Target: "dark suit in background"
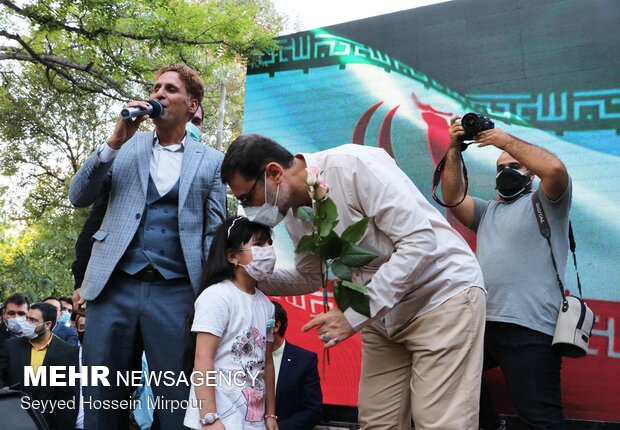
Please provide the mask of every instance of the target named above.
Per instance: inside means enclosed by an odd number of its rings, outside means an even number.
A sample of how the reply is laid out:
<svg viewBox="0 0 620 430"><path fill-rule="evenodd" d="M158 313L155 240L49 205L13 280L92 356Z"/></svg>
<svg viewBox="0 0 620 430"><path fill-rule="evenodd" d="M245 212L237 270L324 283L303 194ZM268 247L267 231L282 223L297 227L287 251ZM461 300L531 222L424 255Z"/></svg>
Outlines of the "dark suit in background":
<svg viewBox="0 0 620 430"><path fill-rule="evenodd" d="M75 400L76 409L66 408L56 408L52 414L48 408L43 414L46 421L51 430L61 430L74 429L77 416L77 407L80 401L75 398L76 387L64 387L50 386L49 381L44 382L37 386L24 386L24 366L30 366L32 345L26 338L20 337L6 340L4 350L0 351L0 387L10 386L27 394L34 400L49 400L53 401L64 400ZM60 340L57 336L53 336L46 352L42 365L47 367L52 366L63 366L66 372L66 366L78 366L78 348Z"/></svg>
<svg viewBox="0 0 620 430"><path fill-rule="evenodd" d="M280 430L309 430L319 423L322 417L322 394L318 370L318 361L316 353L312 352L291 344L287 340L285 344L276 387L276 414L278 418L278 426Z"/></svg>
<svg viewBox="0 0 620 430"><path fill-rule="evenodd" d="M52 331L57 337L66 342L76 347L79 346L79 340L76 329L71 327L68 327L62 324L57 323Z"/></svg>
<svg viewBox="0 0 620 430"><path fill-rule="evenodd" d="M0 352L3 348L5 342L9 339L13 337L8 328L4 322L5 321L0 321Z"/></svg>
<svg viewBox="0 0 620 430"><path fill-rule="evenodd" d="M75 248L75 253L76 257L71 266L71 268L75 281L74 289L80 288L82 283L87 266L91 255L93 243L93 236L100 228L107 209L109 198L109 187L107 183L104 183L100 195L93 204L82 229L76 241Z"/></svg>

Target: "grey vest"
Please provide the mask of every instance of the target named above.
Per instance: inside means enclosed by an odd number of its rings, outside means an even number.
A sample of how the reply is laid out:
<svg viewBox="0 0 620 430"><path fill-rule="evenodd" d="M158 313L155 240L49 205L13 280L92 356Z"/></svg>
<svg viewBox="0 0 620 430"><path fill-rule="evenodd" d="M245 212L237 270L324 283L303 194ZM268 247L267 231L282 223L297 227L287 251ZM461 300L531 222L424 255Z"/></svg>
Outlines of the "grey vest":
<svg viewBox="0 0 620 430"><path fill-rule="evenodd" d="M148 189L145 209L139 226L134 237L116 268L133 275L151 264L167 279L183 278L188 276L178 231L178 206L179 180L166 195L161 197L151 177L149 175Z"/></svg>

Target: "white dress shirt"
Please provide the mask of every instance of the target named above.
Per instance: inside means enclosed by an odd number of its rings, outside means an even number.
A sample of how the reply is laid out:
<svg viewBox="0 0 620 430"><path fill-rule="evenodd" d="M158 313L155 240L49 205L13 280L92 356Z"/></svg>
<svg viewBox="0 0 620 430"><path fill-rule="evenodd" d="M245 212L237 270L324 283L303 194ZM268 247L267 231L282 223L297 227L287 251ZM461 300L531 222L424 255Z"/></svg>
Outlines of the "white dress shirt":
<svg viewBox="0 0 620 430"><path fill-rule="evenodd" d="M356 332L371 322L384 318L384 328L391 336L415 318L436 308L447 300L470 287L483 287L482 273L474 254L464 239L449 224L436 208L430 204L409 178L383 149L350 144L312 154L298 154L297 158L303 158L308 167L319 166L325 181L329 186L329 195L337 207L340 221L334 230L340 235L349 226L365 216L372 217L366 232L359 245L376 253L378 257L365 266L353 270L353 282L367 286L370 305L370 319L349 308L343 314ZM321 285L318 259L310 252L295 255L296 269L276 270L272 276L258 285L266 295L299 295L316 291ZM296 218L290 209L285 218L286 227L293 242L296 246L302 236L311 233L312 225Z"/></svg>
<svg viewBox="0 0 620 430"><path fill-rule="evenodd" d="M277 349L272 351L273 362L274 366L275 378L275 382L274 387L277 387L278 377L282 359L286 341L284 340L280 347Z"/></svg>
<svg viewBox="0 0 620 430"><path fill-rule="evenodd" d="M164 147L160 145L157 135L155 133L153 145L153 155L150 162L150 175L160 195L163 196L169 192L180 178L183 156L184 144L187 134L179 144L175 144ZM98 152L99 160L104 163L112 161L116 156L120 150L116 150L112 148L104 142L100 147Z"/></svg>

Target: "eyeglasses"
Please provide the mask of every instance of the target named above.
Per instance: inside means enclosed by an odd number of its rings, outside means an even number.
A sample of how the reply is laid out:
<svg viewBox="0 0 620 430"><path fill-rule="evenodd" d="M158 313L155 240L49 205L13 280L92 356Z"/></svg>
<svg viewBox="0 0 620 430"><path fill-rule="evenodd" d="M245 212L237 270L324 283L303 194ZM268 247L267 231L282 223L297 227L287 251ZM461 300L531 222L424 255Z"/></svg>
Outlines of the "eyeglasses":
<svg viewBox="0 0 620 430"><path fill-rule="evenodd" d="M249 191L249 192L242 195L238 197L239 204L242 206L246 206L248 202L252 199L254 191L265 170L265 168L261 169L256 178L253 185Z"/></svg>

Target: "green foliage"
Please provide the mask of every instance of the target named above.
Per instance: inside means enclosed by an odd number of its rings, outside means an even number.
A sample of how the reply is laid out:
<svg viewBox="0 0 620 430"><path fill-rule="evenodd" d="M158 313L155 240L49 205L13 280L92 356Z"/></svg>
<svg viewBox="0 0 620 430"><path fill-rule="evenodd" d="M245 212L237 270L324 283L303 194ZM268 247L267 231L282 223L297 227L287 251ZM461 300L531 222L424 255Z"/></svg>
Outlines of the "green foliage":
<svg viewBox="0 0 620 430"><path fill-rule="evenodd" d="M87 211L65 210L47 214L26 228L17 229L13 226L4 225L0 226L0 300L14 292L28 292L33 300L39 300L50 295L67 295L72 292L73 278L70 269L70 264L74 257L74 249L75 239L84 221Z"/></svg>
<svg viewBox="0 0 620 430"><path fill-rule="evenodd" d="M346 265L339 259L335 259L331 265L332 272L338 279L343 280L351 281L353 273L352 268Z"/></svg>
<svg viewBox="0 0 620 430"><path fill-rule="evenodd" d="M338 258L345 244L334 230L330 230L326 236L323 235L323 232L318 236L316 244L315 251L320 258L326 260L332 260Z"/></svg>
<svg viewBox="0 0 620 430"><path fill-rule="evenodd" d="M344 281L334 282L334 296L336 301L341 309L353 308L358 313L370 317L370 308L366 290L363 286L342 280Z"/></svg>
<svg viewBox="0 0 620 430"><path fill-rule="evenodd" d="M237 216L238 212L238 206L239 208L238 200L231 193L227 193L226 197L227 211L228 217L232 217Z"/></svg>
<svg viewBox="0 0 620 430"><path fill-rule="evenodd" d="M296 247L295 252L297 253L310 252L314 252L316 248L316 237L313 233L313 235L306 235L301 238Z"/></svg>
<svg viewBox="0 0 620 430"><path fill-rule="evenodd" d="M11 42L0 49L0 58L33 62L44 66L46 75L54 87L64 90L80 90L103 94L125 100L135 93L135 84L144 85L149 82L151 73L158 68L169 63L186 63L206 77L219 65L239 59L252 59L267 49L275 47L274 38L281 24L270 2L247 0L192 1L188 0L154 0L140 3L130 0L39 0L30 4L6 0L0 12L8 21L0 20L0 35Z"/></svg>
<svg viewBox="0 0 620 430"><path fill-rule="evenodd" d="M338 224L338 219L337 208L331 199L328 198L318 203L316 213L316 227L318 234L322 237L326 237L332 232L334 227Z"/></svg>
<svg viewBox="0 0 620 430"><path fill-rule="evenodd" d="M346 265L350 267L360 267L369 263L378 256L376 254L361 247L353 244L349 244L348 246L344 247L340 257L341 262Z"/></svg>
<svg viewBox="0 0 620 430"><path fill-rule="evenodd" d="M45 80L52 90L74 95L81 92L123 102L132 99L144 99L148 95L154 71L168 63L185 63L198 72L204 80L206 89L203 104L205 115L204 142L215 145L220 88L225 85L227 92L223 135L226 143L241 131L244 93L245 66L267 50L277 47L274 38L283 25L283 18L278 15L271 0L161 0L138 3L131 0L72 1L41 0L26 3L8 0L0 3L0 63L0 77L12 76L27 81L32 77ZM31 106L36 106L36 98L32 100Z"/></svg>
<svg viewBox="0 0 620 430"><path fill-rule="evenodd" d="M346 228L343 232L342 235L343 240L352 243L356 243L360 241L365 233L369 222L371 217L365 217Z"/></svg>
<svg viewBox="0 0 620 430"><path fill-rule="evenodd" d="M148 95L154 71L168 63L185 63L198 72L206 84L204 102L205 120L204 139L208 144L214 134L220 86L225 85L228 93L225 120L225 136L228 140L240 131L243 101L245 64L267 49L275 47L274 37L281 27L281 18L276 14L271 0L157 0L136 3L132 0L41 0L26 2L8 0L0 2L0 135L3 143L0 147L0 184L0 300L12 291L31 291L35 299L51 294L70 294L73 283L70 268L74 255L74 244L88 210L74 210L68 202L67 190L70 179L86 158L110 134L122 100L145 99ZM236 198L228 202L229 213L236 213Z"/></svg>
<svg viewBox="0 0 620 430"><path fill-rule="evenodd" d="M314 227L312 233L301 238L296 247L295 253L311 252L320 260L323 288L327 288L327 283L329 270L337 278L334 282L334 298L340 310L344 312L347 308L351 307L357 312L369 317L370 313L369 301L365 287L352 282L353 272L352 268L361 267L371 262L378 255L356 244L363 238L371 218L365 217L349 226L343 231L342 235L338 235L334 229L338 224L338 214L336 205L327 195L328 190L320 183L319 178L310 173L307 180L313 198L314 208L306 207L299 208L296 215L299 220L312 223Z"/></svg>

